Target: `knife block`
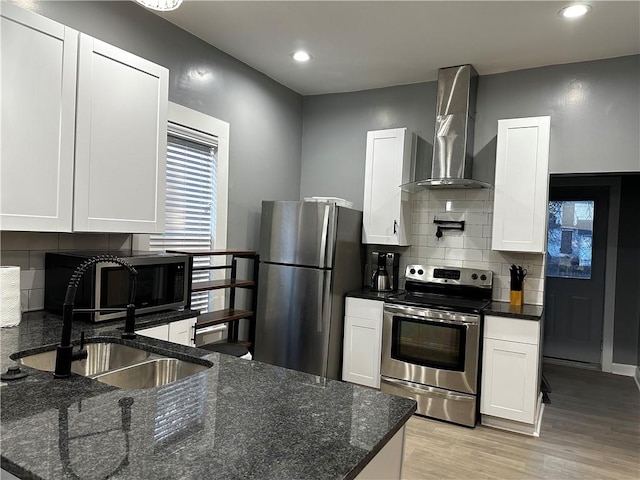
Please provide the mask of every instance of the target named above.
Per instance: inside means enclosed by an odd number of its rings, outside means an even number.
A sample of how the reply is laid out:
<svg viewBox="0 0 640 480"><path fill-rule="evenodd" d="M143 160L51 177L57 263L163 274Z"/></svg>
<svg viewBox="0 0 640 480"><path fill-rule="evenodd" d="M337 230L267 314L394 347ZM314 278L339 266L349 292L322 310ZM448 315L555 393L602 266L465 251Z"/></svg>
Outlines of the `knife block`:
<svg viewBox="0 0 640 480"><path fill-rule="evenodd" d="M510 305L517 306L521 306L522 304L523 295L523 291L521 290L511 290L510 293Z"/></svg>

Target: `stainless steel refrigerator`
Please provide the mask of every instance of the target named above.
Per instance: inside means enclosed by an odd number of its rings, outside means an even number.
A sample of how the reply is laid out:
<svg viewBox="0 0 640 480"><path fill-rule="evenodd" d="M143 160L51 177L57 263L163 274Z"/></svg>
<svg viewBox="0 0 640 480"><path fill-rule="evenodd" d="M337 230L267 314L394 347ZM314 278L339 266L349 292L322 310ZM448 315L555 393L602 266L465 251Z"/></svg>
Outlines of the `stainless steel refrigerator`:
<svg viewBox="0 0 640 480"><path fill-rule="evenodd" d="M362 212L324 202L263 201L259 252L260 258L254 358L259 361L335 379L341 378L341 365L345 292L361 288L363 270L361 236L362 224Z"/></svg>

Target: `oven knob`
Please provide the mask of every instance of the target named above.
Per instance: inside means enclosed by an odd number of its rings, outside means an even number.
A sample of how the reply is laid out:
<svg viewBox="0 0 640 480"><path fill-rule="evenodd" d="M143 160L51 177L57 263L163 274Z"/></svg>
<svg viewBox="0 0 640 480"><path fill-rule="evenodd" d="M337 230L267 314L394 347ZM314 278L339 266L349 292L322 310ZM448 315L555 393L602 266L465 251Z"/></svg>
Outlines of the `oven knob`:
<svg viewBox="0 0 640 480"><path fill-rule="evenodd" d="M419 271L418 269L418 274L421 275L425 274L424 273L424 272L421 268Z"/></svg>
<svg viewBox="0 0 640 480"><path fill-rule="evenodd" d="M483 281L487 280L487 276L484 274L483 273L480 277L481 280Z"/></svg>
<svg viewBox="0 0 640 480"><path fill-rule="evenodd" d="M478 279L478 275L475 273L471 275L472 280L476 280Z"/></svg>
<svg viewBox="0 0 640 480"><path fill-rule="evenodd" d="M413 268L411 268L410 271L411 274L415 274L416 272L417 271Z"/></svg>

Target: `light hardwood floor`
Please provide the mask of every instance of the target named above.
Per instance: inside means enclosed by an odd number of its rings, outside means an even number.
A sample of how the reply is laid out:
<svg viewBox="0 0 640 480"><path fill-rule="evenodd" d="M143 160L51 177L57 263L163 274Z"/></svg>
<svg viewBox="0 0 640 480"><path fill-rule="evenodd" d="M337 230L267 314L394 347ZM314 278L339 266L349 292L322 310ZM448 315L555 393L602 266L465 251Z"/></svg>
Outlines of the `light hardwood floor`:
<svg viewBox="0 0 640 480"><path fill-rule="evenodd" d="M535 438L481 426L471 429L421 417L415 416L408 422L404 455L403 478L407 480L426 479L613 479L640 479L640 394L633 378L562 366L545 364L543 371L552 389L550 402L545 408L540 437Z"/></svg>

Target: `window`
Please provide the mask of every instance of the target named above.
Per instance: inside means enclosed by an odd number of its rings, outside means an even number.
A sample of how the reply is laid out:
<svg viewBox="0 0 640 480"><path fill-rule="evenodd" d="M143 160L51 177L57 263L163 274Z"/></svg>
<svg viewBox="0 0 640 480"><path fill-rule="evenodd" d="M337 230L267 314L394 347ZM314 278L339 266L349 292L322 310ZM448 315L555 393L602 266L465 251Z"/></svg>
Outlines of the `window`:
<svg viewBox="0 0 640 480"><path fill-rule="evenodd" d="M587 279L591 278L592 245L593 234L594 200L581 200L579 201L550 201L549 206L547 275L555 277L578 278Z"/></svg>
<svg viewBox="0 0 640 480"><path fill-rule="evenodd" d="M177 250L204 251L226 248L226 227L228 164L228 124L213 118L178 105L170 104L167 142L165 232L149 236L148 249L154 251ZM223 302L210 292L197 292L192 295L192 308L203 312L212 311L216 300ZM193 283L213 280L214 271L204 270L193 274ZM194 258L194 267L210 265L210 257Z"/></svg>

